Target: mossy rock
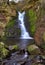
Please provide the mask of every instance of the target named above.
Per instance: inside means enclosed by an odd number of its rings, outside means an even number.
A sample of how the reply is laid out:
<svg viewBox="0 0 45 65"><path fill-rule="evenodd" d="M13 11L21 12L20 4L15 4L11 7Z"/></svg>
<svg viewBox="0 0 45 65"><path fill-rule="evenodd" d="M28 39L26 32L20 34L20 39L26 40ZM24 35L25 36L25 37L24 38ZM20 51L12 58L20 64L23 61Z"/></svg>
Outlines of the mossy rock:
<svg viewBox="0 0 45 65"><path fill-rule="evenodd" d="M27 48L28 52L31 54L32 54L36 55L40 53L40 50L36 45L32 44L34 45L29 45Z"/></svg>
<svg viewBox="0 0 45 65"><path fill-rule="evenodd" d="M9 51L9 50L6 49L4 43L2 42L0 42L0 59L4 58L8 55Z"/></svg>
<svg viewBox="0 0 45 65"><path fill-rule="evenodd" d="M18 45L13 45L13 49L18 50L19 49Z"/></svg>
<svg viewBox="0 0 45 65"><path fill-rule="evenodd" d="M42 58L45 59L45 55L41 55Z"/></svg>
<svg viewBox="0 0 45 65"><path fill-rule="evenodd" d="M18 50L19 49L18 45L13 45L8 47L10 48L8 49L13 50Z"/></svg>

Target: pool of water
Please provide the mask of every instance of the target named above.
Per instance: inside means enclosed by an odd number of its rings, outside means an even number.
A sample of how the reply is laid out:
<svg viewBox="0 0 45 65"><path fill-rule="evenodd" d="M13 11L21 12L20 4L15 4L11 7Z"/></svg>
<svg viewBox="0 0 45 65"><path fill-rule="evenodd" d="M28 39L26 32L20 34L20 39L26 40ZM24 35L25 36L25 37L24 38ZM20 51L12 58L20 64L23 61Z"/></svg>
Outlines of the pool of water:
<svg viewBox="0 0 45 65"><path fill-rule="evenodd" d="M18 39L12 38L8 38L4 41L3 42L7 45L13 45L17 44L18 45L20 49L24 49L29 45L31 45L34 41L34 39Z"/></svg>

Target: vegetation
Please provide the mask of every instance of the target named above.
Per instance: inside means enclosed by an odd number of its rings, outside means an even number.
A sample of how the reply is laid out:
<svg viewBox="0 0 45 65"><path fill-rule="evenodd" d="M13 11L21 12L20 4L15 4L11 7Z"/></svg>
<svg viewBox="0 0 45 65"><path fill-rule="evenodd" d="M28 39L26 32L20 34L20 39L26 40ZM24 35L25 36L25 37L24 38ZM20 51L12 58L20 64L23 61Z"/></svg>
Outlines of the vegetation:
<svg viewBox="0 0 45 65"><path fill-rule="evenodd" d="M13 27L15 23L15 19L11 19L13 20L10 20L6 26L8 28Z"/></svg>
<svg viewBox="0 0 45 65"><path fill-rule="evenodd" d="M18 45L13 45L13 48L12 49L18 50L19 49Z"/></svg>
<svg viewBox="0 0 45 65"><path fill-rule="evenodd" d="M28 13L29 14L29 18L30 30L30 31L33 36L36 30L36 24L35 26L37 19L36 12L32 9L30 9Z"/></svg>
<svg viewBox="0 0 45 65"><path fill-rule="evenodd" d="M2 42L0 42L0 59L4 58L8 55L9 51L9 50L6 49L4 43Z"/></svg>
<svg viewBox="0 0 45 65"><path fill-rule="evenodd" d="M35 30L36 32L36 27L37 17L36 13L33 9L29 9L27 12L26 16L28 17L29 25L29 31L32 36L34 36Z"/></svg>

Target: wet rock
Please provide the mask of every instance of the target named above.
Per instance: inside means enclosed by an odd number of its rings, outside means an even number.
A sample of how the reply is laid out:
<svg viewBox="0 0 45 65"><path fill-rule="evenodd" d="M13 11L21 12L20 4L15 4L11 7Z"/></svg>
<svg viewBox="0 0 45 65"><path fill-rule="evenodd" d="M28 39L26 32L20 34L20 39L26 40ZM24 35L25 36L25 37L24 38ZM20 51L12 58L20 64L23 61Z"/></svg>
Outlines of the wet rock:
<svg viewBox="0 0 45 65"><path fill-rule="evenodd" d="M27 52L23 53L20 53L20 51L19 51L12 53L12 54L10 58L4 60L3 63L4 65L8 65L11 64L9 65L17 64L15 65L20 65L28 61L30 61L30 59L28 59L28 57Z"/></svg>
<svg viewBox="0 0 45 65"><path fill-rule="evenodd" d="M7 60L7 62L3 64L8 65L21 65L14 60Z"/></svg>
<svg viewBox="0 0 45 65"><path fill-rule="evenodd" d="M21 65L32 65L32 61L30 57L28 57L26 62L25 62Z"/></svg>
<svg viewBox="0 0 45 65"><path fill-rule="evenodd" d="M29 61L28 61L23 65L30 65L33 64Z"/></svg>
<svg viewBox="0 0 45 65"><path fill-rule="evenodd" d="M27 52L23 53L21 53L18 51L19 52L12 53L11 59L16 61L22 64L23 63L27 60L28 54Z"/></svg>
<svg viewBox="0 0 45 65"><path fill-rule="evenodd" d="M2 62L0 62L0 65L2 65Z"/></svg>

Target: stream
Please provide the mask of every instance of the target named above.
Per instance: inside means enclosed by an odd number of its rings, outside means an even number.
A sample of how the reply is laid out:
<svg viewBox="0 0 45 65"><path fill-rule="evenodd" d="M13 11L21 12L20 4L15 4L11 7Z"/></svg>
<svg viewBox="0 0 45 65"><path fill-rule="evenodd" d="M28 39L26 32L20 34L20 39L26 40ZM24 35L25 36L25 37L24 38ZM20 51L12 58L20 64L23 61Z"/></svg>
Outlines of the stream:
<svg viewBox="0 0 45 65"><path fill-rule="evenodd" d="M18 45L19 49L20 50L13 53L11 53L11 55L9 59L10 60L5 61L5 65L20 65L26 62L32 63L30 61L32 60L30 59L26 48L27 48L27 46L31 44L33 42L33 38L29 35L29 33L26 28L25 25L24 17L25 15L25 10L24 12L20 13L22 12L18 12L18 24L21 30L21 34L19 39L12 38L8 38L6 42L6 44L10 46L16 44ZM10 49L10 48L9 47L9 49ZM21 52L20 53L20 51L21 51ZM31 65L31 64L30 63L30 65Z"/></svg>
<svg viewBox="0 0 45 65"><path fill-rule="evenodd" d="M34 39L30 36L28 31L27 30L26 26L25 25L24 17L25 15L25 10L24 12L20 13L22 12L18 12L18 24L21 30L21 34L19 38L20 39L16 39L12 37L8 38L7 39L5 42L7 45L11 46L17 44L19 48L19 50L9 53L11 54L8 56L9 57L2 60L2 64L0 64L1 65L32 65L33 62L40 62L38 63L42 62L41 63L43 62L41 57L38 55L36 55L32 60L31 56L27 50L27 46L32 44L34 41ZM11 49L10 47L9 50ZM13 50L12 49L12 51L13 51Z"/></svg>

